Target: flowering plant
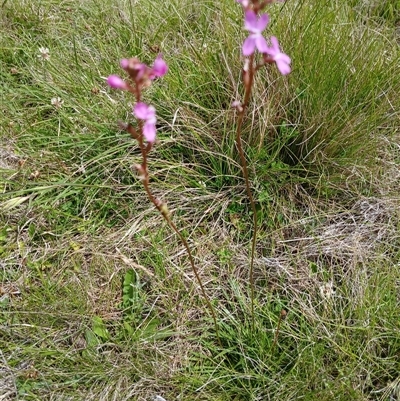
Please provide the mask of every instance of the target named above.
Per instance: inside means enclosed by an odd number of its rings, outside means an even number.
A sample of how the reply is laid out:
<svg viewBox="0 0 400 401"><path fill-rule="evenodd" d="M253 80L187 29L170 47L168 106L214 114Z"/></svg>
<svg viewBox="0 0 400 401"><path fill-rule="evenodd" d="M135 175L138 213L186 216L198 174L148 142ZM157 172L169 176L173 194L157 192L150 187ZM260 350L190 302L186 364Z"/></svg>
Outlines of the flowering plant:
<svg viewBox="0 0 400 401"><path fill-rule="evenodd" d="M241 136L244 117L250 100L253 86L255 73L262 67L268 64L275 63L282 76L291 73L291 60L289 56L281 52L278 40L275 36L270 39L272 46L269 46L267 41L262 34L269 22L270 18L268 14L261 12L268 4L273 2L273 0L235 0L241 4L244 11L244 23L245 29L251 33L244 41L242 47L242 53L246 58L243 69L244 97L242 102L235 100L231 105L237 110L238 116L238 120L236 132L236 144L240 156L243 174L245 179L247 195L251 206L253 218L253 234L250 260L249 277L251 293L251 316L254 329L254 265L255 249L257 237L257 212L251 188L246 159L243 149ZM257 63L255 61L255 54L256 50L262 55L262 59ZM285 0L278 0L282 2Z"/></svg>
<svg viewBox="0 0 400 401"><path fill-rule="evenodd" d="M204 298L211 312L214 322L217 339L219 340L216 315L198 273L187 241L175 225L172 220L166 204L154 196L149 186L148 154L156 140L156 109L142 101L142 90L150 86L155 79L163 77L168 72L168 67L162 56L158 55L154 62L152 67L147 66L134 57L129 59L121 59L120 66L126 71L130 79L126 80L117 75L110 75L107 80L108 85L113 88L128 91L134 95L136 102L133 108L133 114L137 121L136 127L129 123L120 123L121 127L137 140L142 154L142 164L135 165L149 199L159 211L171 228L179 237L185 247L194 273L201 289ZM272 0L236 0L244 9L244 26L250 35L243 41L242 52L246 59L243 70L244 97L242 102L237 100L232 103L238 114L237 118L236 143L242 166L243 175L245 179L248 198L253 212L253 235L249 274L251 291L251 305L253 326L254 328L254 285L253 270L255 250L257 235L257 213L251 189L246 158L243 149L241 135L243 122L251 95L255 73L264 65L275 63L281 74L286 75L291 72L291 58L280 50L278 39L272 35L270 47L262 32L266 29L270 19L269 15L261 12ZM257 64L255 59L256 50L263 56Z"/></svg>
<svg viewBox="0 0 400 401"><path fill-rule="evenodd" d="M211 313L213 318L217 336L218 338L218 327L215 313L196 268L189 245L184 237L172 220L166 203L155 197L151 190L149 181L148 158L148 154L156 140L156 111L155 107L142 102L142 90L151 85L152 81L165 75L168 71L168 67L161 55L158 55L154 62L152 67L149 67L136 58L124 59L120 60L120 65L128 74L131 79L127 81L116 75L111 75L107 78L107 82L110 87L131 92L135 96L136 103L133 108L133 114L137 121L137 128L129 123L120 123L121 128L128 132L132 137L138 141L142 156L142 163L135 166L149 199L159 211L170 227L178 236L182 242L188 254L192 269L198 282L204 298Z"/></svg>

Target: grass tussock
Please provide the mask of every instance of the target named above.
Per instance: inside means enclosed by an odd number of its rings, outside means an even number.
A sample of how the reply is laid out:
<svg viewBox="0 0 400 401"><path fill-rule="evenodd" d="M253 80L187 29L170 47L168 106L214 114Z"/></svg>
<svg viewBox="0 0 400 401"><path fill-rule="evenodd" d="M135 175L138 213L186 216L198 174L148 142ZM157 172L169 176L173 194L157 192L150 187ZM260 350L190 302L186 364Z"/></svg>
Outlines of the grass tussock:
<svg viewBox="0 0 400 401"><path fill-rule="evenodd" d="M80 1L2 1L0 17L0 185L0 400L148 400L158 395L170 400L393 400L400 395L399 268L398 163L399 111L397 68L399 60L399 6L397 1L293 1L271 5L269 33L279 37L283 49L293 59L293 72L284 79L273 69L262 70L256 79L255 94L243 132L260 227L255 264L257 294L255 328L251 323L248 275L251 228L248 202L234 141L235 113L229 105L242 94L240 46L244 36L240 6L231 1L200 1L132 2L116 0ZM150 155L151 185L157 197L164 199L192 249L199 272L218 315L222 348L217 344L212 322L182 247L148 203L133 166L141 160L138 146L118 129L117 120L131 120L131 97L107 88L104 77L119 72L118 59L135 55L150 65L158 52L162 52L169 65L169 74L146 91L145 100L157 108L159 141Z"/></svg>

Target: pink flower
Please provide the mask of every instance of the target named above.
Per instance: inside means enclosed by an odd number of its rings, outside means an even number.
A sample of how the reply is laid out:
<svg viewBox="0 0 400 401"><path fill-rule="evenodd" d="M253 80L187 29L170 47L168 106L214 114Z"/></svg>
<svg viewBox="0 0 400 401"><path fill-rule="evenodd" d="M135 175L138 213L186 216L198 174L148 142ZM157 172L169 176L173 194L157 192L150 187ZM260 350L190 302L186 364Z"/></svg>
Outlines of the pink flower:
<svg viewBox="0 0 400 401"><path fill-rule="evenodd" d="M164 76L167 72L168 71L168 67L166 63L163 59L161 54L159 54L155 60L151 71L150 76L152 78L160 77Z"/></svg>
<svg viewBox="0 0 400 401"><path fill-rule="evenodd" d="M278 69L282 75L286 75L290 73L291 69L290 65L291 61L290 57L284 53L282 53L280 49L278 40L274 35L271 39L272 47L268 47L266 51L266 53L272 57L276 64Z"/></svg>
<svg viewBox="0 0 400 401"><path fill-rule="evenodd" d="M141 101L134 106L133 113L135 116L137 118L145 121L143 128L143 134L146 140L151 143L155 141L156 137L156 116L155 112L156 112L155 108L146 104Z"/></svg>
<svg viewBox="0 0 400 401"><path fill-rule="evenodd" d="M142 79L147 73L149 69L145 64L140 62L141 61L134 57L132 58L127 59L125 58L120 60L120 65L123 69L129 73L130 77L136 81L138 81Z"/></svg>
<svg viewBox="0 0 400 401"><path fill-rule="evenodd" d="M250 3L250 1L248 0L235 0L242 5L244 9L247 9L249 7Z"/></svg>
<svg viewBox="0 0 400 401"><path fill-rule="evenodd" d="M243 110L243 106L241 102L237 100L236 100L231 103L231 107L236 109L238 112L242 112Z"/></svg>
<svg viewBox="0 0 400 401"><path fill-rule="evenodd" d="M120 65L125 71L129 66L129 60L125 58L123 59L121 59L120 61Z"/></svg>
<svg viewBox="0 0 400 401"><path fill-rule="evenodd" d="M107 84L111 87L117 89L127 90L129 87L128 85L123 79L116 75L110 75L107 79Z"/></svg>
<svg viewBox="0 0 400 401"><path fill-rule="evenodd" d="M244 56L249 56L254 53L256 47L260 53L265 53L268 49L268 45L265 39L262 35L262 32L266 27L269 21L269 17L267 14L263 14L258 18L256 14L253 10L248 10L245 14L245 29L251 33L245 40L243 44L242 51Z"/></svg>

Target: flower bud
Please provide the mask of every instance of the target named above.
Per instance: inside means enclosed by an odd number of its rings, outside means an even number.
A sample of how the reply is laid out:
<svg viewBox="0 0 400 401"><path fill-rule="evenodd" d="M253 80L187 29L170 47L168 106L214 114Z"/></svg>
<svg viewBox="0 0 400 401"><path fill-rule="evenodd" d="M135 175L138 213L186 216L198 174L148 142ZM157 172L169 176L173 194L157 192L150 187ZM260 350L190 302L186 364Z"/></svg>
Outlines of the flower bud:
<svg viewBox="0 0 400 401"><path fill-rule="evenodd" d="M129 65L129 60L125 58L120 60L120 63L121 69L122 67L125 71L128 67Z"/></svg>
<svg viewBox="0 0 400 401"><path fill-rule="evenodd" d="M236 100L232 102L231 106L237 110L238 112L242 112L243 111L243 107L241 102L237 100Z"/></svg>
<svg viewBox="0 0 400 401"><path fill-rule="evenodd" d="M154 62L150 75L151 78L161 77L165 75L167 73L168 69L168 67L166 63L163 59L161 53L160 56L159 54Z"/></svg>
<svg viewBox="0 0 400 401"><path fill-rule="evenodd" d="M129 89L129 86L128 85L123 79L116 75L110 75L107 79L107 84L111 87L117 89L125 90Z"/></svg>
<svg viewBox="0 0 400 401"><path fill-rule="evenodd" d="M156 205L159 210L163 215L163 216L168 217L170 216L170 213L168 208L166 204L166 203L159 199L156 199Z"/></svg>
<svg viewBox="0 0 400 401"><path fill-rule="evenodd" d="M146 176L145 171L142 165L138 164L135 164L134 167L136 170L138 174L140 180L143 181L144 181Z"/></svg>

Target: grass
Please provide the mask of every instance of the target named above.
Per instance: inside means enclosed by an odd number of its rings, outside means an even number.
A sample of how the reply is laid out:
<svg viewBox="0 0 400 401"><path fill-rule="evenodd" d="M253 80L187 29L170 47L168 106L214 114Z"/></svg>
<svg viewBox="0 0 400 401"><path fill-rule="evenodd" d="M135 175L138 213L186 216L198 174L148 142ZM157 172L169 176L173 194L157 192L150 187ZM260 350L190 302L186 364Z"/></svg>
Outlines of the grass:
<svg viewBox="0 0 400 401"><path fill-rule="evenodd" d="M82 2L41 0L2 2L0 21L0 128L0 400L147 400L158 395L170 400L369 400L391 401L400 397L399 252L398 183L399 93L399 1L290 1L270 6L270 34L276 35L293 61L293 72L284 79L272 68L257 75L254 100L243 132L260 225L255 266L257 292L255 330L251 328L248 275L251 222L238 156L234 147L235 115L229 104L240 95L240 45L244 37L240 7L232 1L136 2L108 0ZM135 54L149 64L161 50L170 66L169 74L146 91L146 100L157 106L160 141L151 154L152 188L165 201L191 246L202 278L218 314L223 348L217 345L212 323L181 245L149 204L132 166L140 160L137 145L118 129L117 121L130 119L129 96L106 88L104 77L119 72L118 59ZM38 59L40 46L50 48L50 61ZM59 96L63 103L58 109L50 101Z"/></svg>

